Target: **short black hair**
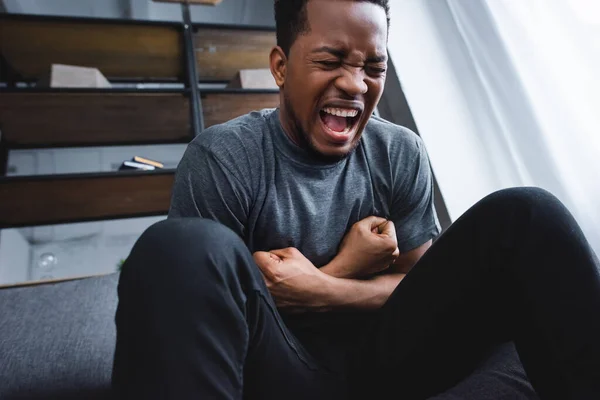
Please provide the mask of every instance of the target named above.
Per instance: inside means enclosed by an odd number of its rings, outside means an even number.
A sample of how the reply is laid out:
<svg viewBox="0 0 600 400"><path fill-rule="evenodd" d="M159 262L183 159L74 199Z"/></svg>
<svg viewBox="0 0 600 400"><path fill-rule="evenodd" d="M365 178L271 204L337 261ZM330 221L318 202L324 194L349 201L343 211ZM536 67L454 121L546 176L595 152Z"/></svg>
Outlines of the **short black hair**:
<svg viewBox="0 0 600 400"><path fill-rule="evenodd" d="M307 18L307 4L309 0L275 0L274 4L276 27L277 44L284 52L287 56L292 45L296 39L300 34L307 33L310 29ZM372 3L382 7L386 13L388 29L390 22L390 15L389 0L354 0L352 1L367 2Z"/></svg>

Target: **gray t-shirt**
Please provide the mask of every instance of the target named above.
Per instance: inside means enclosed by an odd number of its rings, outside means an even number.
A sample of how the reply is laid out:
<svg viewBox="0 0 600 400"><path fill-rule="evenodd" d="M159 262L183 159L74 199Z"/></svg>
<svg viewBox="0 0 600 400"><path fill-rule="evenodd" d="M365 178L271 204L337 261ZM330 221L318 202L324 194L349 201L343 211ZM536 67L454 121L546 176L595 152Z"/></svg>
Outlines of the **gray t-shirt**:
<svg viewBox="0 0 600 400"><path fill-rule="evenodd" d="M354 152L339 162L326 162L317 160L290 140L281 127L278 109L269 109L248 114L223 124L206 129L190 143L177 169L169 217L202 217L216 220L230 228L242 238L251 252L289 247L295 247L318 267L324 266L335 256L342 239L354 223L371 215L390 218L396 226L399 250L405 252L415 248L436 236L439 230L433 203L432 176L427 155L421 139L411 131L376 117L371 117Z"/></svg>

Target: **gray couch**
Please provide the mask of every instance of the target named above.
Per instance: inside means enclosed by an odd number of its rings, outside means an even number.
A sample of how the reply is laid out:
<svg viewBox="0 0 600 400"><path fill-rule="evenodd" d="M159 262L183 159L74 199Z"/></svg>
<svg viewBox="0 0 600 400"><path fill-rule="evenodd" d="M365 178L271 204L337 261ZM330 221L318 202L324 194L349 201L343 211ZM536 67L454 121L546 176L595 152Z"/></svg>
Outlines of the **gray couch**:
<svg viewBox="0 0 600 400"><path fill-rule="evenodd" d="M105 276L44 285L4 289L0 290L0 399L110 399L110 382L115 339L114 315L117 303L116 287L118 280L118 273Z"/></svg>
<svg viewBox="0 0 600 400"><path fill-rule="evenodd" d="M0 289L0 399L110 399L110 381L115 339L114 315L117 303L116 287L119 275L115 273L110 275L65 282L15 288ZM435 400L536 399L526 379L512 345L505 345L470 377L445 394L436 396Z"/></svg>

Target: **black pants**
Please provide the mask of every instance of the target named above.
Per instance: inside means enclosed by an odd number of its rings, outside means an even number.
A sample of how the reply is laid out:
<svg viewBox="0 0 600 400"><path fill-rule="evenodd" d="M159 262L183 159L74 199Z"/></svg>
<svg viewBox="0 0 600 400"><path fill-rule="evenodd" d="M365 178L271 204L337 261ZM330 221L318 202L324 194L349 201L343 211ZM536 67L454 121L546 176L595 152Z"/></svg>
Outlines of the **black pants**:
<svg viewBox="0 0 600 400"><path fill-rule="evenodd" d="M436 242L394 292L384 307L376 312L282 317L278 312L248 249L233 232L214 222L198 219L175 219L161 222L148 229L137 242L124 266L119 285L119 304L117 314L117 343L112 385L123 398L213 399L341 399L423 399L450 388L469 374L496 345L513 340L530 380L542 399L600 399L600 292L599 263L572 216L556 198L539 189L523 188L500 191L485 198L463 215Z"/></svg>

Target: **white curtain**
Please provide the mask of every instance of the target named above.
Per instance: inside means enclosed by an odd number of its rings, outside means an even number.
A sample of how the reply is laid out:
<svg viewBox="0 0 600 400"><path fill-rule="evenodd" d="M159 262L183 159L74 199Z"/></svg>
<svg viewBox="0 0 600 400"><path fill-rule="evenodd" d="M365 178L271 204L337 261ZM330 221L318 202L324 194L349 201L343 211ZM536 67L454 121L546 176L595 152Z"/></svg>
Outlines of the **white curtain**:
<svg viewBox="0 0 600 400"><path fill-rule="evenodd" d="M477 71L477 76L484 88L497 129L483 133L491 134L489 141L498 145L489 150L502 180L509 186L532 185L543 187L558 196L573 212L596 251L600 254L600 2L596 0L446 0Z"/></svg>
<svg viewBox="0 0 600 400"><path fill-rule="evenodd" d="M593 248L600 256L600 0L397 0L392 2L392 29L390 37L390 52L417 123L430 153L434 170L453 219L479 198L496 189L515 186L537 186L549 190L565 203L577 219ZM470 179L470 190L457 190L461 176L472 174L472 170L478 171L482 179ZM467 157L469 161L458 160L452 153ZM411 39L420 45L410 46ZM429 83L438 79L435 86Z"/></svg>

